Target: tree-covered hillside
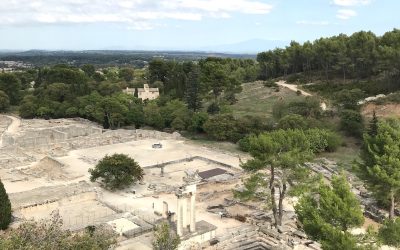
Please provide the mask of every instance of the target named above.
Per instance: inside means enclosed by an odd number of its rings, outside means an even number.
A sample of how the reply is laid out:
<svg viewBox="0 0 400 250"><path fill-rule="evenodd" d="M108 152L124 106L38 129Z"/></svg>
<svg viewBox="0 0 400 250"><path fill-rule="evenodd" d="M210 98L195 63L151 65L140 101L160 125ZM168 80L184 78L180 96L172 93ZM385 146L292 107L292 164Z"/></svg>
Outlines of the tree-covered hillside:
<svg viewBox="0 0 400 250"><path fill-rule="evenodd" d="M387 32L382 36L377 36L371 32L360 31L349 36L342 34L327 38L321 38L312 42L308 41L302 44L292 41L290 45L283 49L278 48L274 50L260 53L258 54L257 59L260 65L260 78L267 79L296 74L293 78L305 83L317 80L323 80L327 82L339 79L345 83L347 79L364 80L379 77L379 88L384 92L396 90L400 89L400 29L394 29L393 31Z"/></svg>

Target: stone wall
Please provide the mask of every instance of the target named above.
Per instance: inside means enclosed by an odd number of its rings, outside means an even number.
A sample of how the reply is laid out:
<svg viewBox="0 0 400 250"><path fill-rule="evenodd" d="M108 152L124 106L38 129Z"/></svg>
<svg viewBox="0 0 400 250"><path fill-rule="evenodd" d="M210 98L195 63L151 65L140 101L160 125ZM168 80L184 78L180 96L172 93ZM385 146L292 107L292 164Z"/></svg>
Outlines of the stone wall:
<svg viewBox="0 0 400 250"><path fill-rule="evenodd" d="M49 150L56 148L62 148L67 150L107 145L126 142L135 140L148 139L150 138L162 140L169 139L177 139L181 136L177 133L171 133L173 134L158 131L137 129L135 130L127 130L123 129L113 130L103 130L100 128L92 126L85 126L70 125L44 129L29 129L15 135L13 135L6 133L3 136L3 145L8 146L13 146L30 149Z"/></svg>

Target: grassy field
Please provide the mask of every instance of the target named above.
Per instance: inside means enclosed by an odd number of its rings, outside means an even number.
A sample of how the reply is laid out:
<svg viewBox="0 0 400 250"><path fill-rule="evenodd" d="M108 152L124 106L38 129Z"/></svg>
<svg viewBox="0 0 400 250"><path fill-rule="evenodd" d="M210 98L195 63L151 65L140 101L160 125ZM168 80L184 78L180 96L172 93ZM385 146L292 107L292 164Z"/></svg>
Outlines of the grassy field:
<svg viewBox="0 0 400 250"><path fill-rule="evenodd" d="M278 92L273 88L266 87L260 82L254 82L250 83L246 83L242 85L243 89L241 93L237 95L238 102L231 106L234 115L239 117L246 115L256 115L270 117L272 116L272 111L273 105L277 102L281 101L288 102L292 101L301 100L305 98L304 96L298 96L295 92L285 88L280 88L280 91Z"/></svg>

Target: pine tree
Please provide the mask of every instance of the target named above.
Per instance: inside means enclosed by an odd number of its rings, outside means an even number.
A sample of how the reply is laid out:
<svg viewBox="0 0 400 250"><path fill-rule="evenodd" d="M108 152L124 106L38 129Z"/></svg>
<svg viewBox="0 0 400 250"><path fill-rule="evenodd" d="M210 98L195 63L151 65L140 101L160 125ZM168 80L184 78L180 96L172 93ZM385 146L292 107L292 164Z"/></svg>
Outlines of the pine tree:
<svg viewBox="0 0 400 250"><path fill-rule="evenodd" d="M11 215L12 217L11 209L11 205L10 201L3 184L2 183L0 179L0 230L3 230L7 228L11 221Z"/></svg>
<svg viewBox="0 0 400 250"><path fill-rule="evenodd" d="M364 180L368 187L373 193L378 200L389 205L389 218L393 219L395 215L394 212L395 208L399 201L400 193L400 120L396 119L389 119L389 120L379 122L376 136L364 135L364 143L361 155L362 162L358 164L358 169L359 177Z"/></svg>
<svg viewBox="0 0 400 250"><path fill-rule="evenodd" d="M323 249L363 249L356 246L356 238L351 235L347 230L352 227L362 225L364 221L363 213L359 202L357 198L352 192L350 186L345 177L343 175L339 176L334 176L330 186L321 181L315 192L301 197L298 203L295 207L296 213L305 231L312 239L317 240L321 243Z"/></svg>
<svg viewBox="0 0 400 250"><path fill-rule="evenodd" d="M153 247L154 250L173 250L178 249L178 247L181 241L180 240L179 236L178 236L172 231L171 230L169 224L165 223L156 226L154 235L154 239L152 243Z"/></svg>

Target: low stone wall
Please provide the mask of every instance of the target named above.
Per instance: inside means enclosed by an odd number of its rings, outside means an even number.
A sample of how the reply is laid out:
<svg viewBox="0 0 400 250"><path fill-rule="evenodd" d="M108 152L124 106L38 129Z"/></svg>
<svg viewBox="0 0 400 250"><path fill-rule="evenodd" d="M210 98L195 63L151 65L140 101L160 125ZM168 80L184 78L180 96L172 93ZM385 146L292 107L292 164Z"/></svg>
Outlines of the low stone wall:
<svg viewBox="0 0 400 250"><path fill-rule="evenodd" d="M188 157L180 159L170 161L153 165L145 166L144 168L152 169L153 168L159 168L174 164L182 163L185 162L189 162L195 160L199 160L203 161L217 165L219 165L226 168L234 169L234 167L228 164L214 160L201 156L191 156L193 157Z"/></svg>
<svg viewBox="0 0 400 250"><path fill-rule="evenodd" d="M8 133L4 133L3 138L3 146L14 146L31 149L50 150L54 148L64 148L69 149L88 148L98 146L120 143L136 140L146 139L150 138L162 140L171 139L178 139L182 136L176 132L171 134L163 132L151 130L140 130L142 129L130 130L121 129L115 130L103 130L100 128L92 126L88 126L69 125L45 129L31 129L24 131L20 134L12 135Z"/></svg>
<svg viewBox="0 0 400 250"><path fill-rule="evenodd" d="M44 203L36 204L22 208L18 211L22 214L28 215L32 213L36 213L42 211L49 211L56 210L65 203L67 203L73 199L74 204L75 203L79 203L80 201L95 200L96 200L96 193L94 192L85 192L68 197L57 200L52 201L48 201Z"/></svg>

